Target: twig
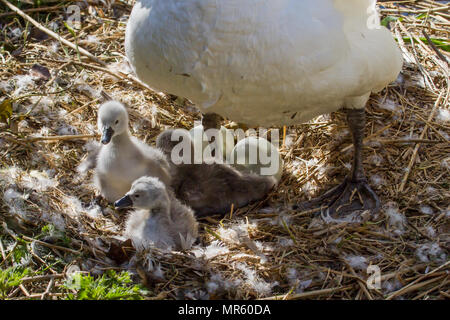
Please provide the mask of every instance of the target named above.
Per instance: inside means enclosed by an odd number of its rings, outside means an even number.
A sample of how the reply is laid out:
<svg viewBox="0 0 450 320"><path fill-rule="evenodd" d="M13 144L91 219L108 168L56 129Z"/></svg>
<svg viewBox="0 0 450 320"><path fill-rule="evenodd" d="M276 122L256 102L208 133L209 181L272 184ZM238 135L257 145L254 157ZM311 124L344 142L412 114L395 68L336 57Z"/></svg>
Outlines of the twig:
<svg viewBox="0 0 450 320"><path fill-rule="evenodd" d="M50 270L53 274L57 274L57 272L53 269L40 257L32 250L31 251L31 255L43 265L46 269Z"/></svg>
<svg viewBox="0 0 450 320"><path fill-rule="evenodd" d="M78 140L96 138L99 136L96 134L93 134L89 135L74 135L54 136L42 136L27 138L22 141L24 141L28 142L45 141L59 141Z"/></svg>
<svg viewBox="0 0 450 320"><path fill-rule="evenodd" d="M18 287L16 288L10 293L9 293L7 297L9 298L7 299L9 299L16 296L19 291L20 291L22 290Z"/></svg>
<svg viewBox="0 0 450 320"><path fill-rule="evenodd" d="M313 213L317 212L321 210L321 208L313 208L315 209L311 209L299 212L292 215L292 218L297 217L305 216L307 215L311 215Z"/></svg>
<svg viewBox="0 0 450 320"><path fill-rule="evenodd" d="M80 254L82 250L78 251L68 248L50 244L49 243L34 239L23 235L22 238L26 240L35 242L41 245L46 246L50 248L56 249L69 252L75 254Z"/></svg>
<svg viewBox="0 0 450 320"><path fill-rule="evenodd" d="M51 6L36 8L32 8L23 10L24 14L25 13L46 12L62 10L64 10L64 8L59 5L55 6ZM18 14L18 13L14 11L15 12L7 12L0 14L0 18Z"/></svg>
<svg viewBox="0 0 450 320"><path fill-rule="evenodd" d="M395 292L386 299L386 300L390 300L395 297L399 295L409 293L426 286L431 283L435 282L442 279L446 277L446 275L442 275L442 276L437 277L429 280L411 285L411 284Z"/></svg>
<svg viewBox="0 0 450 320"><path fill-rule="evenodd" d="M8 254L5 258L0 264L0 267L3 263L7 264L8 259L13 255L14 251L18 244L17 240L15 243ZM13 238L15 238L14 236Z"/></svg>
<svg viewBox="0 0 450 320"><path fill-rule="evenodd" d="M409 9L381 9L381 12L384 13L408 13L415 14L428 13L443 12L447 12L450 8L450 6L449 5L441 7L426 9L417 10Z"/></svg>
<svg viewBox="0 0 450 320"><path fill-rule="evenodd" d="M78 61L72 61L73 64L82 66L86 68L88 68L110 74L112 76L120 80L126 78L126 74L125 77L120 71L116 73L113 72L106 68L101 67L89 64L84 62Z"/></svg>
<svg viewBox="0 0 450 320"><path fill-rule="evenodd" d="M16 299L18 300L31 299L36 298L40 298L42 295L42 293L37 293L39 294L32 294L25 297L20 297ZM66 295L65 293L48 293L47 295L51 297L62 297Z"/></svg>
<svg viewBox="0 0 450 320"><path fill-rule="evenodd" d="M387 125L369 136L364 139L363 142L365 144L373 139L385 131L393 126L393 123ZM351 149L353 147L353 143L340 150L340 153L344 153Z"/></svg>
<svg viewBox="0 0 450 320"><path fill-rule="evenodd" d="M421 293L412 299L413 300L417 300L429 294L434 291L438 290L442 287L446 286L449 282L448 280L443 281L445 282L440 283L436 286L435 286L428 290L422 293Z"/></svg>
<svg viewBox="0 0 450 320"><path fill-rule="evenodd" d="M401 183L399 188L399 192L403 192L411 171L414 164L420 147L420 143L417 143L414 149L413 154L411 158L408 166ZM441 93L437 99L433 108L429 116L428 121L429 123L433 119L442 99L443 94L441 91ZM424 139L424 137L428 130L428 124L425 124L425 126L419 138L420 139Z"/></svg>
<svg viewBox="0 0 450 320"><path fill-rule="evenodd" d="M23 285L24 284L20 284L19 287L22 292L28 297L30 296L30 294Z"/></svg>
<svg viewBox="0 0 450 320"><path fill-rule="evenodd" d="M51 278L46 289L44 293L42 293L41 298L41 300L44 300L46 295L47 295L51 292L50 291L54 284L54 280L55 279Z"/></svg>
<svg viewBox="0 0 450 320"><path fill-rule="evenodd" d="M73 63L84 67L89 68L109 74L120 80L124 80L127 79L129 80L141 88L153 92L153 90L148 86L137 78L131 74L127 73L127 74L120 72L115 73L109 69L96 66L81 62L82 61L73 61Z"/></svg>
<svg viewBox="0 0 450 320"><path fill-rule="evenodd" d="M348 262L343 258L340 259L345 263L345 264L353 276L357 278L357 281L361 289L369 300L373 300L373 298L369 291L367 289L363 281L359 278L354 270Z"/></svg>
<svg viewBox="0 0 450 320"><path fill-rule="evenodd" d="M377 142L379 142L383 144L408 144L413 143L430 144L449 143L450 143L450 141L435 140L423 139L388 139L382 140L384 139L380 140L377 140Z"/></svg>
<svg viewBox="0 0 450 320"><path fill-rule="evenodd" d="M107 64L103 61L99 59L85 49L76 45L69 41L52 31L43 26L38 22L21 10L6 0L0 0L2 2L13 11L32 24L37 28L48 35L60 41L64 44L73 49L78 51L85 56L89 58L93 61L101 65L106 66Z"/></svg>
<svg viewBox="0 0 450 320"><path fill-rule="evenodd" d="M88 102L77 108L69 112L68 115L70 115L78 112L82 110L91 104L98 102L101 98L96 98L96 99L88 101Z"/></svg>
<svg viewBox="0 0 450 320"><path fill-rule="evenodd" d="M341 223L333 225L330 227L329 228L327 224L327 227L324 229L313 233L313 234L315 237L322 236L322 235L335 230L338 229L340 229L348 225L348 222L343 222L345 223Z"/></svg>
<svg viewBox="0 0 450 320"><path fill-rule="evenodd" d="M400 32L399 28L396 27L394 31L398 42L398 44L402 52L403 57L406 61L408 63L414 63L414 58L411 54L407 49L404 42L403 38Z"/></svg>
<svg viewBox="0 0 450 320"><path fill-rule="evenodd" d="M389 296L388 295L387 300L390 300L400 295L414 290L418 288L418 286L415 286L416 284L425 278L428 277L439 270L444 268L448 265L450 264L450 261L447 261L446 263L442 265L430 272L420 277L406 286L394 292ZM419 287L423 286L436 280L436 277L435 279L421 283ZM410 290L411 286L412 287L414 288Z"/></svg>
<svg viewBox="0 0 450 320"><path fill-rule="evenodd" d="M423 35L424 35L428 42L428 43L431 47L436 53L441 60L448 64L448 60L446 58L440 51L432 41L429 36L425 31L426 30L422 30Z"/></svg>
<svg viewBox="0 0 450 320"><path fill-rule="evenodd" d="M422 65L419 59L419 57L417 53L413 35L409 32L407 28L404 26L400 20L396 21L400 27L406 35L410 38L411 42L411 48L413 52L413 56L416 64L423 76L424 80L425 83L430 87L433 92L436 92L437 90L429 74L425 68Z"/></svg>
<svg viewBox="0 0 450 320"><path fill-rule="evenodd" d="M22 283L38 282L43 280L56 279L61 279L65 277L65 275L63 274L52 274L50 275L41 275L37 276L29 277L22 278Z"/></svg>
<svg viewBox="0 0 450 320"><path fill-rule="evenodd" d="M72 61L68 61L59 67L55 70L54 75L46 84L46 87L50 88L53 83L57 78L60 71L66 67L72 64L74 62Z"/></svg>
<svg viewBox="0 0 450 320"><path fill-rule="evenodd" d="M353 286L348 286L344 287L342 286L340 287L331 288L325 289L317 290L290 295L286 296L287 295L281 295L269 297L261 299L262 300L295 300L300 299L311 298L323 295L325 294L334 293L338 291L345 291L353 288Z"/></svg>
<svg viewBox="0 0 450 320"><path fill-rule="evenodd" d="M109 74L120 80L128 80L130 81L139 87L143 89L147 90L151 92L154 92L150 87L141 81L133 75L128 73L117 72L115 73L107 68L105 68L93 65L81 61L77 61L72 60L70 63L99 71ZM43 60L59 63L67 63L69 62L50 59L45 59ZM107 65L105 64L101 64L106 67Z"/></svg>
<svg viewBox="0 0 450 320"><path fill-rule="evenodd" d="M0 252L3 260L2 261L2 262L6 260L6 255L4 249L3 244L0 238Z"/></svg>
<svg viewBox="0 0 450 320"><path fill-rule="evenodd" d="M26 143L20 140L18 140L8 136L2 135L1 138L9 141L16 144L19 144L25 147L29 147L30 146Z"/></svg>

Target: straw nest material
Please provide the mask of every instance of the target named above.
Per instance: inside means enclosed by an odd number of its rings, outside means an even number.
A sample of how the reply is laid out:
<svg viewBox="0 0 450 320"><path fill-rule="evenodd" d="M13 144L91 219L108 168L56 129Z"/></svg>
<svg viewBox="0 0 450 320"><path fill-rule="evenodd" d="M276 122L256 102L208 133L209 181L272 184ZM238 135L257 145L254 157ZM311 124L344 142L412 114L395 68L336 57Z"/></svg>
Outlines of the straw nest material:
<svg viewBox="0 0 450 320"><path fill-rule="evenodd" d="M120 246L126 212L118 212L98 198L92 183L92 173L84 176L76 171L89 146L88 140L96 139L96 113L98 104L109 98L119 99L129 107L132 133L152 145L160 131L168 127L191 128L201 115L188 101L148 89L132 75L124 57L124 30L132 5L131 1L87 1L76 3L81 9L81 29L72 29L63 25L68 16L63 9L75 2L49 0L40 6L24 5L19 13L4 0L0 0L1 48L0 89L3 120L0 126L0 269L22 264L36 272L23 279L22 285L9 288L6 296L11 299L64 298L70 291L63 286L69 267L75 265L92 275L99 275L108 270L130 270L135 280L147 286L149 299L275 298L280 299L444 299L450 296L449 260L450 174L449 45L448 40L450 19L448 3L427 1L382 2L381 13L401 47L405 62L403 70L397 81L378 94L373 94L367 108L368 119L365 144L365 166L371 184L383 201L383 211L364 222L354 223L295 210L295 204L319 194L342 180L349 170L352 157L351 139L341 112L319 117L308 123L287 129L281 150L285 162L284 174L279 186L261 202L231 212L224 217L214 216L201 221L200 242L187 252L168 252L153 250L136 255ZM381 273L381 288L368 288L366 281L378 267ZM28 250L27 258L16 261L13 254L18 245ZM43 226L52 231L43 236Z"/></svg>

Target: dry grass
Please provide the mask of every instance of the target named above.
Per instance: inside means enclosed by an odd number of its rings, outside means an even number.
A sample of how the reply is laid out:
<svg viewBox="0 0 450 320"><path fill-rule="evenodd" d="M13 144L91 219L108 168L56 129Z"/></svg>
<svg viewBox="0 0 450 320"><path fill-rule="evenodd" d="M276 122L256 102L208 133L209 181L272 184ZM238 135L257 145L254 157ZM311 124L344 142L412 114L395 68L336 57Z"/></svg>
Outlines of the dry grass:
<svg viewBox="0 0 450 320"><path fill-rule="evenodd" d="M224 218L214 217L201 221L202 232L199 246L189 252L162 252L154 250L136 258L136 280L144 282L150 290L149 298L237 299L264 298L296 299L446 299L450 294L448 267L450 199L450 146L448 53L419 40L425 33L433 39L448 39L450 16L440 3L429 1L402 1L401 13L392 2L383 2L382 16L403 17L390 25L404 52L405 64L400 78L380 93L372 95L367 110L368 116L365 166L371 182L384 203L383 212L364 223L358 224L342 221L327 222L310 212L297 212L293 205L320 193L339 182L347 174L352 155L349 136L342 113L321 116L307 124L288 128L285 147L281 150L285 161L284 176L279 186L264 201L235 211ZM13 114L9 124L0 124L0 194L3 200L0 204L0 268L13 265L11 254L15 245L25 244L32 256L26 265L39 273L8 293L10 298L63 298L68 291L61 286L68 267L75 264L92 274L99 274L109 269L127 269L106 257L111 242L117 243L126 213L117 212L103 203L96 202L96 193L90 182L91 176L81 177L75 169L85 155L83 148L86 140L95 136L97 106L108 95L129 105L132 133L152 144L158 133L166 127L191 127L199 114L188 102L146 89L127 73L123 46L124 32L131 4L89 1L89 7L82 6L82 27L74 37L63 25L62 8L71 2L44 1L49 7L40 12L28 12L43 26L52 29L68 40L86 49L103 63L98 63L38 31L36 27L2 7L0 13L2 53L1 51L0 90L2 97L13 102ZM382 287L379 291L366 288L367 265L377 265L382 273ZM50 223L63 230L67 238L65 243L56 237L42 237L40 228ZM30 73L35 63L50 70L50 78ZM402 38L415 38L413 45Z"/></svg>

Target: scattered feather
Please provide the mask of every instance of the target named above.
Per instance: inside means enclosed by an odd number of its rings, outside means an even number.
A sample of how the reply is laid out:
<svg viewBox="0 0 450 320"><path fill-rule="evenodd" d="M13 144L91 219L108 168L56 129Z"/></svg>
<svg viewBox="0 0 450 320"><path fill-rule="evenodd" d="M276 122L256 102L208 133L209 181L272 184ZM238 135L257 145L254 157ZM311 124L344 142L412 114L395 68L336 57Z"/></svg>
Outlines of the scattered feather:
<svg viewBox="0 0 450 320"><path fill-rule="evenodd" d="M370 181L373 186L378 189L379 188L380 188L386 184L386 182L384 178L377 174L375 174L370 176Z"/></svg>
<svg viewBox="0 0 450 320"><path fill-rule="evenodd" d="M428 215L432 215L434 213L433 209L429 206L425 205L421 205L419 208L419 211L424 214Z"/></svg>
<svg viewBox="0 0 450 320"><path fill-rule="evenodd" d="M59 126L57 133L59 135L77 135L78 133L77 129L74 127L70 125L64 125L60 127Z"/></svg>
<svg viewBox="0 0 450 320"><path fill-rule="evenodd" d="M416 251L416 255L421 262L426 263L433 262L442 263L446 262L447 256L446 252L440 247L438 243L434 243L430 242L422 245Z"/></svg>
<svg viewBox="0 0 450 320"><path fill-rule="evenodd" d="M211 244L204 248L203 248L199 246L195 246L192 251L197 258L202 257L208 260L209 260L218 256L227 254L229 253L229 249L221 242L217 240L216 240L211 243Z"/></svg>
<svg viewBox="0 0 450 320"><path fill-rule="evenodd" d="M348 255L344 257L345 260L353 269L358 270L366 270L368 265L367 264L367 260L366 258L362 256L352 255Z"/></svg>
<svg viewBox="0 0 450 320"><path fill-rule="evenodd" d="M388 294L395 291L400 290L398 289L402 288L402 284L396 279L395 280L391 280L383 281L382 286L381 285L383 293Z"/></svg>
<svg viewBox="0 0 450 320"><path fill-rule="evenodd" d="M19 216L20 218L24 220L28 220L29 216L29 215L26 209L25 202L28 199L28 195L21 193L17 192L14 188L9 188L4 192L3 196L3 200L4 202L8 207L11 214Z"/></svg>
<svg viewBox="0 0 450 320"><path fill-rule="evenodd" d="M427 226L429 227L426 227L426 231L429 237L434 238L436 237L436 233L435 229L431 226Z"/></svg>
<svg viewBox="0 0 450 320"><path fill-rule="evenodd" d="M14 96L18 96L23 92L31 89L34 87L34 83L33 78L32 76L27 74L28 75L18 75L14 77L15 83L15 90L13 93Z"/></svg>
<svg viewBox="0 0 450 320"><path fill-rule="evenodd" d="M436 119L438 122L445 123L450 122L450 111L449 109L439 108L438 111L438 115L437 113Z"/></svg>
<svg viewBox="0 0 450 320"><path fill-rule="evenodd" d="M388 220L388 224L391 229L394 229L393 233L396 235L400 235L404 232L407 221L405 216L399 212L397 204L393 202L389 202L385 207L384 209L384 213Z"/></svg>
<svg viewBox="0 0 450 320"><path fill-rule="evenodd" d="M236 268L241 271L244 275L244 284L254 291L258 296L264 296L268 295L272 292L272 288L279 284L276 281L271 283L265 281L258 276L255 270L250 269L245 263L237 263Z"/></svg>

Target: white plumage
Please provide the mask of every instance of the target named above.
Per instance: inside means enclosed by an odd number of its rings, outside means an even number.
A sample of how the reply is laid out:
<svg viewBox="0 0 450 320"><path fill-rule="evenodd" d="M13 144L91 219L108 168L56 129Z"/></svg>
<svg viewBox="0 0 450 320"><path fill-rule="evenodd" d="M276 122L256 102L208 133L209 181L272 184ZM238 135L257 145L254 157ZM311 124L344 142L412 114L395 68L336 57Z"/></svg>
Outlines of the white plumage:
<svg viewBox="0 0 450 320"><path fill-rule="evenodd" d="M138 0L132 11L126 32L125 43L127 57L139 78L153 88L187 98L199 107L203 113L210 115L217 114L234 121L252 126L273 126L298 124L310 120L316 116L345 108L347 115L347 121L352 134L354 149L354 159L350 173L344 182L316 199L298 206L303 209L326 206L330 216L370 211L377 212L380 208L380 200L368 184L363 167L363 142L365 122L365 106L371 93L382 89L397 77L402 67L401 53L389 31L381 26L376 9L376 0L191 0ZM360 196L354 197L355 191Z"/></svg>
<svg viewBox="0 0 450 320"><path fill-rule="evenodd" d="M205 113L214 112L240 123L265 126L298 124L309 120L317 115L335 111L342 107L363 109L371 92L380 90L397 77L402 65L401 55L389 31L380 25L375 6L375 0L278 0L269 1L251 0L139 0L132 11L126 32L125 44L127 57L139 78L155 89L188 98Z"/></svg>

